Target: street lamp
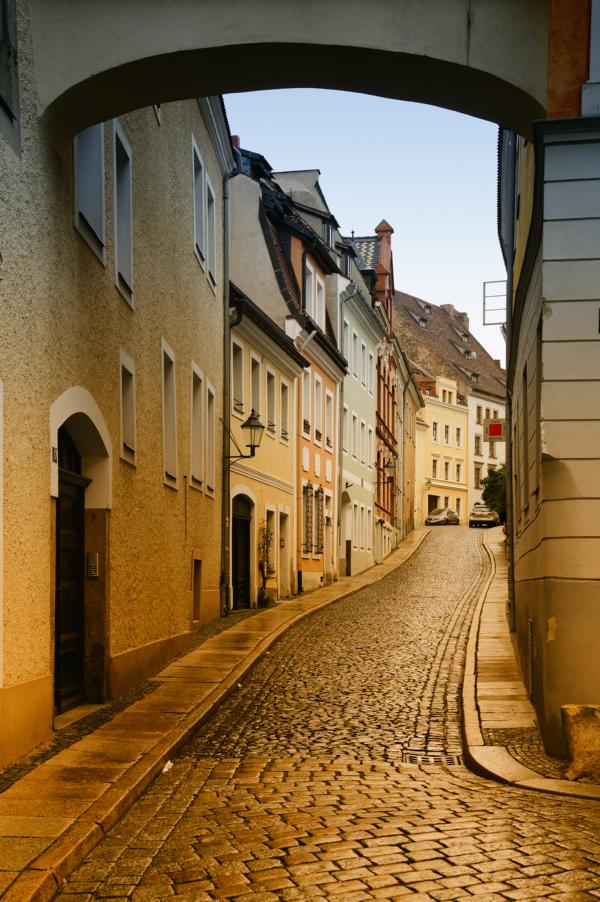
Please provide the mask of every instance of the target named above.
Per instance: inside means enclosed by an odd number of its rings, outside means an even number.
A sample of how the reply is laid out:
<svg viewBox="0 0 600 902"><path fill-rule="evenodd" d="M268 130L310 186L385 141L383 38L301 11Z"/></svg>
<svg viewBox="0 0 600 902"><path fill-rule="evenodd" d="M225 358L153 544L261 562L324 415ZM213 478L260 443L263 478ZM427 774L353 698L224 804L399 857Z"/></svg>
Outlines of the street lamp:
<svg viewBox="0 0 600 902"><path fill-rule="evenodd" d="M229 429L226 429L232 442L239 453L236 455L226 455L229 467L235 460L254 458L256 449L260 446L265 427L261 422L259 416L253 408L249 417L242 423L240 427L248 439L246 446L249 450L248 454L243 453L235 438Z"/></svg>
<svg viewBox="0 0 600 902"><path fill-rule="evenodd" d="M383 480L378 480L377 485L383 485L388 484L395 475L396 467L394 460L390 459L384 464L383 469L385 477Z"/></svg>

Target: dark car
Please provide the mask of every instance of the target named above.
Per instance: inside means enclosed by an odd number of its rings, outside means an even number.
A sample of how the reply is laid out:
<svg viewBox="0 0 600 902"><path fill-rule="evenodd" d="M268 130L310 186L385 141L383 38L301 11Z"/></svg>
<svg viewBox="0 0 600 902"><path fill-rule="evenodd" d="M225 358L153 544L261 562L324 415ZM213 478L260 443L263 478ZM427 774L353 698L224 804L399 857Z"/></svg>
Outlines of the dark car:
<svg viewBox="0 0 600 902"><path fill-rule="evenodd" d="M436 508L430 512L425 520L425 525L459 525L460 519L457 513L453 510L449 508Z"/></svg>

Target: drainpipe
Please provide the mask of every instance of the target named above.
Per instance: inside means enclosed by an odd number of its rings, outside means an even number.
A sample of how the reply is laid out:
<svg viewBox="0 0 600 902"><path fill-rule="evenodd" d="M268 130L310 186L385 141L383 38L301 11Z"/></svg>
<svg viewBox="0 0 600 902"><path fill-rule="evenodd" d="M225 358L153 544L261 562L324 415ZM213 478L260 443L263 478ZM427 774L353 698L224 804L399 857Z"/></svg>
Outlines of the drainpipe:
<svg viewBox="0 0 600 902"><path fill-rule="evenodd" d="M234 147L235 168L223 176L223 268L224 290L223 349L224 373L223 397L222 470L221 553L220 603L221 616L227 615L231 609L231 601L229 595L230 548L230 411L231 406L230 393L230 335L229 294L229 275L230 265L229 242L230 209L229 202L229 180L241 171L241 156L238 149Z"/></svg>
<svg viewBox="0 0 600 902"><path fill-rule="evenodd" d="M407 371L407 379L404 385L402 393L402 436L401 447L402 451L401 472L401 510L400 514L401 524L401 541L404 539L406 534L405 529L406 525L405 520L404 499L405 501L405 468L406 446L405 440L406 438L405 421L406 417L406 394L411 376L409 371Z"/></svg>
<svg viewBox="0 0 600 902"><path fill-rule="evenodd" d="M505 467L506 481L507 519L506 525L508 578L507 617L510 631L515 633L516 625L514 567L514 512L512 450L512 392L507 385L506 410L505 414L506 430L505 440L506 460ZM507 263L506 322L506 351L507 361L511 360L512 344L513 272L514 268L515 208L516 135L511 150L508 170L509 188L507 193L509 200L509 208L507 212L509 225L508 233L509 259Z"/></svg>

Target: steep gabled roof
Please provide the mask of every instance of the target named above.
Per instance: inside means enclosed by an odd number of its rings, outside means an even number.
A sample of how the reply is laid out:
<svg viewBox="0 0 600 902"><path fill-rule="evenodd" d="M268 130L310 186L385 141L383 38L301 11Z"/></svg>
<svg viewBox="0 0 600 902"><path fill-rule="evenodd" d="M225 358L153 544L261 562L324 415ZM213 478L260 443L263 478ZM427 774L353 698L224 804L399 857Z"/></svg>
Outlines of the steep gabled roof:
<svg viewBox="0 0 600 902"><path fill-rule="evenodd" d="M380 248L380 238L376 235L374 236L369 236L346 238L345 240L349 242L355 249L359 258L357 262L360 269L369 269L374 270L379 262Z"/></svg>
<svg viewBox="0 0 600 902"><path fill-rule="evenodd" d="M403 292L395 292L393 299L393 326L400 342L412 359L422 368L437 375L456 380L462 394L479 391L496 396L500 400L506 395L506 373L470 332L466 315L456 311L452 305L439 306Z"/></svg>

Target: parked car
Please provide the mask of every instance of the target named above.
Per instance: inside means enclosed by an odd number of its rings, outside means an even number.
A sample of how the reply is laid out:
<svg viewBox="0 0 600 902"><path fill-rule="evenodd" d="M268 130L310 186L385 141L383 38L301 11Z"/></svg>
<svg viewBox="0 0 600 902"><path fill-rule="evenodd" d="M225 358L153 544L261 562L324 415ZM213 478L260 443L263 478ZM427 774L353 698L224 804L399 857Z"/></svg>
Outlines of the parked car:
<svg viewBox="0 0 600 902"><path fill-rule="evenodd" d="M475 503L469 515L469 527L493 527L498 525L499 519L498 513L482 503Z"/></svg>
<svg viewBox="0 0 600 902"><path fill-rule="evenodd" d="M459 525L460 519L457 513L453 510L449 508L437 508L431 511L425 520L425 525Z"/></svg>

